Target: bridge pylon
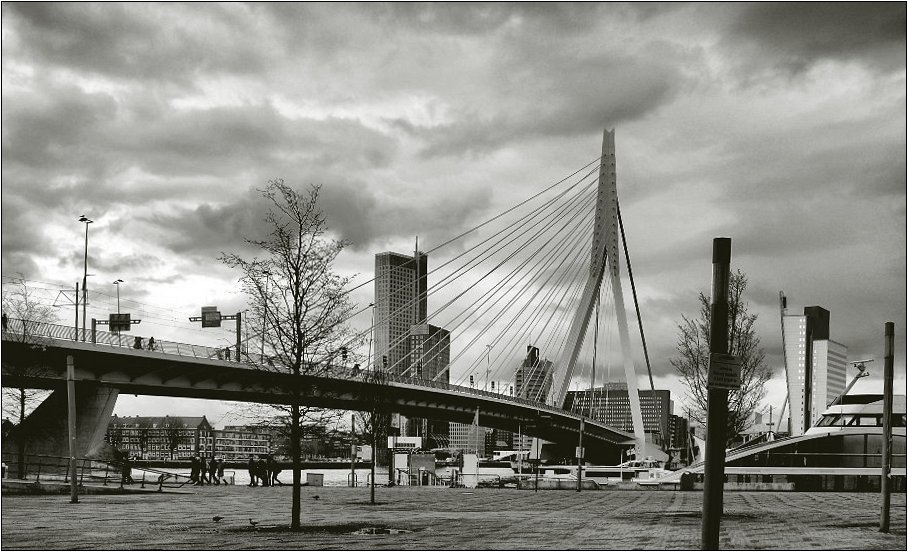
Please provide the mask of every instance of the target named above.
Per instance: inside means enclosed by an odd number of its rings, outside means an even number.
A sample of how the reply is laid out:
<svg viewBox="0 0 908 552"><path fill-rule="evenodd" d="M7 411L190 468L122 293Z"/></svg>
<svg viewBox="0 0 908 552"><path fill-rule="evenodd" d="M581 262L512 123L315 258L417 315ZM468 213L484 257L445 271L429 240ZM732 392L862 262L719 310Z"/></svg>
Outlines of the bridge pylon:
<svg viewBox="0 0 908 552"><path fill-rule="evenodd" d="M594 228L592 238L590 270L564 346L555 369L553 391L555 405L563 408L579 353L586 334L603 279L607 271L612 290L632 417L634 437L638 451L644 451L645 437L634 361L631 351L626 312L623 297L620 274L618 203L616 175L615 131L605 129L603 135L602 156L600 160L598 189Z"/></svg>

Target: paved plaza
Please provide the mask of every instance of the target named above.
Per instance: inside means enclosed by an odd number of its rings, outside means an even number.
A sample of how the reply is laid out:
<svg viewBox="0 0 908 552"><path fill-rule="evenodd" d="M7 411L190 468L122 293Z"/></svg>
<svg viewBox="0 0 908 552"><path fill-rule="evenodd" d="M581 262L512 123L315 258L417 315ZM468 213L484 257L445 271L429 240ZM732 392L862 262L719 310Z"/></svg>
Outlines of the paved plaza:
<svg viewBox="0 0 908 552"><path fill-rule="evenodd" d="M303 487L303 532L292 533L285 530L290 514L290 488L196 487L181 493L83 496L79 504L69 504L69 496L2 496L2 549L282 549L505 550L629 549L636 550L699 549L702 493L665 491L531 491L511 489L376 488L378 505L369 505L367 488ZM836 549L906 550L906 494L892 495L892 534L878 533L880 495L867 493L727 492L721 536L721 549L829 550ZM224 516L218 523L213 516Z"/></svg>

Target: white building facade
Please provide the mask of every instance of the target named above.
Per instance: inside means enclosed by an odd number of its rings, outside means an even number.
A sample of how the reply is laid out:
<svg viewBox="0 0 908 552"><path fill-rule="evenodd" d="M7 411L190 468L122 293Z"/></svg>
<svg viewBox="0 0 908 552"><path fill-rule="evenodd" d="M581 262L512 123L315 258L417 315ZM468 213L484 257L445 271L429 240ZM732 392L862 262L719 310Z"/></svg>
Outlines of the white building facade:
<svg viewBox="0 0 908 552"><path fill-rule="evenodd" d="M803 315L783 314L782 319L787 384L789 399L789 418L791 435L802 435L836 397L844 391L847 365L847 346L829 339L829 312L819 306L805 307Z"/></svg>

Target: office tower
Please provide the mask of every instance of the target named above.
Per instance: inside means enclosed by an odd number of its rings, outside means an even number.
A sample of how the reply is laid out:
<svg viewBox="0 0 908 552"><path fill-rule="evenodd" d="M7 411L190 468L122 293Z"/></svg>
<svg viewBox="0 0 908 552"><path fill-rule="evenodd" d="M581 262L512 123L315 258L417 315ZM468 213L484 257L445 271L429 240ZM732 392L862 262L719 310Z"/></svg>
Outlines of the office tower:
<svg viewBox="0 0 908 552"><path fill-rule="evenodd" d="M427 256L420 253L418 261L411 256L390 252L384 252L375 255L375 321L374 336L375 350L374 363L378 368L385 369L396 375L406 374L410 371L409 352L410 344L408 340L412 326L425 322L427 311L426 294Z"/></svg>
<svg viewBox="0 0 908 552"><path fill-rule="evenodd" d="M829 338L830 313L820 306L804 307L804 315L790 315L783 311L782 321L787 383L789 398L789 419L792 435L802 435L835 398L844 391L845 386L847 359L847 347Z"/></svg>
<svg viewBox="0 0 908 552"><path fill-rule="evenodd" d="M375 255L375 325L374 332L375 354L375 366L393 374L445 383L449 383L450 334L447 330L427 323L427 272L428 260L425 254L417 252L416 257L390 252L383 252ZM401 435L423 437L426 449L448 446L449 424L442 421L395 416Z"/></svg>
<svg viewBox="0 0 908 552"><path fill-rule="evenodd" d="M627 383L621 383L610 383L594 389L568 392L565 403L565 409L579 413L623 431L634 432ZM667 443L670 429L671 397L669 390L638 390L645 432L658 436L653 442L658 444Z"/></svg>
<svg viewBox="0 0 908 552"><path fill-rule="evenodd" d="M553 365L551 361L539 358L539 349L531 345L527 347L527 356L515 372L515 396L535 401L544 402L548 399L551 392L553 381Z"/></svg>

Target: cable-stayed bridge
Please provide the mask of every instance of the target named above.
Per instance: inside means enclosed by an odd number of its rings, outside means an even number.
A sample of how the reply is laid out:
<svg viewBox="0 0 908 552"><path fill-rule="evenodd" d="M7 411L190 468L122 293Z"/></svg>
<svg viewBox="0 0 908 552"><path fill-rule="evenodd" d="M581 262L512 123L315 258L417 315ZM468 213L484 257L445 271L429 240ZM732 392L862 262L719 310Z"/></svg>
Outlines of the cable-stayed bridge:
<svg viewBox="0 0 908 552"><path fill-rule="evenodd" d="M496 216L424 252L416 245L411 259L413 270L380 275L355 287L375 284L377 309L370 313L369 327L356 333L347 343L338 345L367 367L387 373L400 400L393 408L403 414L471 422L479 411L480 425L547 435L555 441L577 443L575 438L542 429L548 416L564 421L551 425L569 434L581 416L562 410L570 390L587 398L586 417L612 378L613 365L627 384L632 416L633 435L586 420L589 428L601 425L599 439L614 451L633 443L642 448L644 434L622 288L619 238L624 238L617 196L614 132L605 131L601 155L567 176ZM280 389L251 391L250 378L259 373L253 355L243 355L244 368L217 358L217 350L183 345L194 353L190 361L179 347L163 351L167 358L143 357L145 353L72 343L59 329L48 332L47 351L70 351L85 358L78 368L86 380L115 384L117 389L154 394L280 402ZM344 396L333 382L319 380L313 388L333 391L310 394L311 404L355 409L355 392ZM448 337L414 348L411 341L421 327L442 328ZM39 351L10 344L4 335L4 374L8 374L7 357L15 350L25 364ZM362 386L361 372L325 373L326 378ZM312 364L337 370L338 351L325 351ZM252 331L241 340L247 350L265 349L261 334ZM120 361L155 366L145 373L112 370ZM378 302L382 285L395 278L396 300ZM223 364L235 380L225 381L208 366ZM531 363L526 363L528 347L538 352ZM190 370L192 374L179 374L166 363ZM630 275L630 261L625 242L624 253ZM252 319L251 327L268 328ZM101 372L84 363L105 367ZM167 359L175 352L180 359Z"/></svg>

